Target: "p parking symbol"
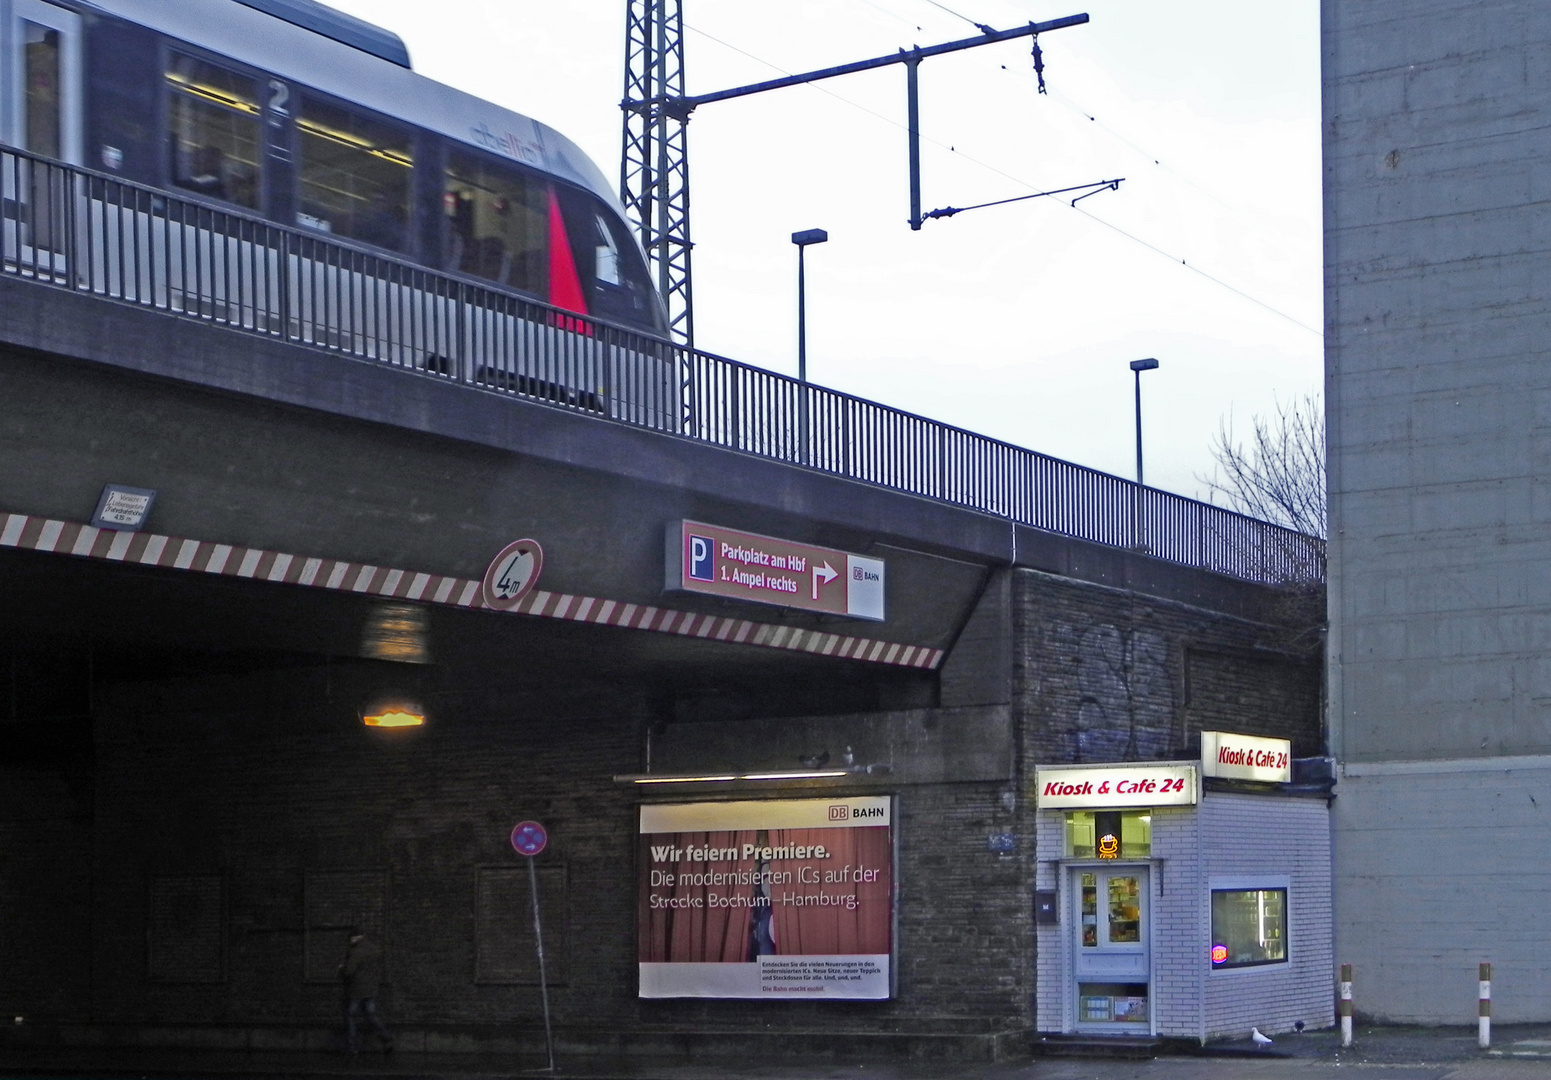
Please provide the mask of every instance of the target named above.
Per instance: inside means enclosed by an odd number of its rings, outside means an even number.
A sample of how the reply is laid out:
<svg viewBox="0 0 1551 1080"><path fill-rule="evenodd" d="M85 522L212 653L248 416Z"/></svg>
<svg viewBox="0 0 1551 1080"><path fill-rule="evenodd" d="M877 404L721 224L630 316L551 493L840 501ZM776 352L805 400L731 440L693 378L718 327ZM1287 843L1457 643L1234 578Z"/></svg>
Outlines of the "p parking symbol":
<svg viewBox="0 0 1551 1080"><path fill-rule="evenodd" d="M689 577L696 580L714 581L714 544L712 538L690 535L689 540Z"/></svg>

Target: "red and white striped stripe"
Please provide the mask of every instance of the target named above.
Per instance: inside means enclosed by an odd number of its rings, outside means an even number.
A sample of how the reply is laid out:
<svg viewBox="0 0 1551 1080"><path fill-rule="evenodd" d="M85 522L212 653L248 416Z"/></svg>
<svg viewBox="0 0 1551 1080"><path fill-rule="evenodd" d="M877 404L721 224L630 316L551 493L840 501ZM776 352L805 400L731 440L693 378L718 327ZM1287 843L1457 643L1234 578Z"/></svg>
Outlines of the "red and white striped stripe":
<svg viewBox="0 0 1551 1080"><path fill-rule="evenodd" d="M146 533L116 532L83 524L20 514L0 515L0 547L4 547L319 588L474 609L485 608L479 581L325 558L299 556L253 548ZM534 590L510 611L517 614L655 632L922 669L936 669L943 659L943 650L721 616L694 613L599 598Z"/></svg>

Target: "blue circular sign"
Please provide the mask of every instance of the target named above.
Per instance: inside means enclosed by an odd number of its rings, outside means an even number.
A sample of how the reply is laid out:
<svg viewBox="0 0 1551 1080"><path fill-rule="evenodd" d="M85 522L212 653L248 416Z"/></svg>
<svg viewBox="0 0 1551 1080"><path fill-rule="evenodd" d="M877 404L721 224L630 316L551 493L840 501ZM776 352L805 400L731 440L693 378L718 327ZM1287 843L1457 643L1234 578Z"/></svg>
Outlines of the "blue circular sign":
<svg viewBox="0 0 1551 1080"><path fill-rule="evenodd" d="M519 822L513 829L510 836L512 846L519 854L529 857L536 856L546 849L549 835L543 825L534 821Z"/></svg>

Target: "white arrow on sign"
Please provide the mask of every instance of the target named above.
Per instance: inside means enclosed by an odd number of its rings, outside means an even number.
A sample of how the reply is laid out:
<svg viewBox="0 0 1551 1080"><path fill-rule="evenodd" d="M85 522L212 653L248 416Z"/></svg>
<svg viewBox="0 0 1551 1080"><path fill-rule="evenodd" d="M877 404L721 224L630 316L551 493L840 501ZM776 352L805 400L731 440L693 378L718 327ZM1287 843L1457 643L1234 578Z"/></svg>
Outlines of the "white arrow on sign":
<svg viewBox="0 0 1551 1080"><path fill-rule="evenodd" d="M812 599L816 601L819 597L819 589L821 585L827 584L839 575L826 561L822 564L812 568Z"/></svg>

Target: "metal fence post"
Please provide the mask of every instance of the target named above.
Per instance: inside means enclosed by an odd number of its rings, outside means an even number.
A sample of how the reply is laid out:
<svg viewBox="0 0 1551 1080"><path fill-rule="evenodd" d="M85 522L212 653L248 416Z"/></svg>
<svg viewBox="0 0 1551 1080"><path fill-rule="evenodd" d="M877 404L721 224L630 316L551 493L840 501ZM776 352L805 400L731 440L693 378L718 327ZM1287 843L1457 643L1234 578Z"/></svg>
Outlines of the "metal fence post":
<svg viewBox="0 0 1551 1080"><path fill-rule="evenodd" d="M1340 969L1339 998L1341 1041L1342 1047L1350 1047L1353 1041L1352 964L1343 964Z"/></svg>
<svg viewBox="0 0 1551 1080"><path fill-rule="evenodd" d="M1480 963L1478 972L1479 982L1478 1021L1478 1044L1481 1049L1489 1049L1491 1040L1491 963Z"/></svg>

